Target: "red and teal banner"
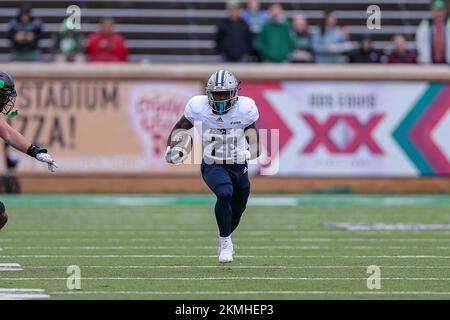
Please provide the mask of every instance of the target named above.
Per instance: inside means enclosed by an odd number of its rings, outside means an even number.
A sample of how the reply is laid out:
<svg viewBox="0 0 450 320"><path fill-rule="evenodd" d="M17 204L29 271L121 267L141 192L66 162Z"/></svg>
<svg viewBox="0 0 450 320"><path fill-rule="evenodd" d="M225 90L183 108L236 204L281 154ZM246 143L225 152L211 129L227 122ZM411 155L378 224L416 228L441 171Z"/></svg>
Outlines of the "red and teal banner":
<svg viewBox="0 0 450 320"><path fill-rule="evenodd" d="M450 175L450 163L449 159L450 155L450 85L441 83L434 83L429 85L427 89L417 101L410 111L399 125L393 135L396 140L415 165L420 174L425 176L446 175Z"/></svg>
<svg viewBox="0 0 450 320"><path fill-rule="evenodd" d="M279 129L279 175L292 176L379 176L405 177L426 176L450 176L450 86L444 83L357 81L336 82L326 81L286 81L282 82L257 82L244 84L240 94L253 97L260 110L259 127L267 129Z"/></svg>

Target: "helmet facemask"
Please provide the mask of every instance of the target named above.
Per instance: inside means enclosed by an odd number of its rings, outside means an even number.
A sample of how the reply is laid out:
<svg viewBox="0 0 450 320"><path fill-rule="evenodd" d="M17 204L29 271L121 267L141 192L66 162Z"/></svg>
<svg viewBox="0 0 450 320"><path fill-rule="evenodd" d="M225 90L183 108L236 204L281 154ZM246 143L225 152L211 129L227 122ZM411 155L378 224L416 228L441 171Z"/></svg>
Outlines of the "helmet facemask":
<svg viewBox="0 0 450 320"><path fill-rule="evenodd" d="M235 103L237 99L237 89L232 90L220 91L219 90L215 91L209 91L207 92L209 103L214 113L219 114L223 114L227 112L232 108ZM221 95L222 96L218 98L217 95Z"/></svg>
<svg viewBox="0 0 450 320"><path fill-rule="evenodd" d="M16 89L0 89L0 112L5 115L7 115L11 112L15 105L15 102L17 94L15 90Z"/></svg>

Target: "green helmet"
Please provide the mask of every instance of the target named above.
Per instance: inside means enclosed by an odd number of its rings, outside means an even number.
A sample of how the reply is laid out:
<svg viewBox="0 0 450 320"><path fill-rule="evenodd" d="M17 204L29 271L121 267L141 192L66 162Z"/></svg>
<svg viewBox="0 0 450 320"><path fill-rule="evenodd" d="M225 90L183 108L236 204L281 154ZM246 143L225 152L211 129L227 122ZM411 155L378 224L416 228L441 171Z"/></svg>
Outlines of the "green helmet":
<svg viewBox="0 0 450 320"><path fill-rule="evenodd" d="M0 72L0 112L5 115L8 115L14 107L17 94L15 89L14 82L10 75L5 72Z"/></svg>

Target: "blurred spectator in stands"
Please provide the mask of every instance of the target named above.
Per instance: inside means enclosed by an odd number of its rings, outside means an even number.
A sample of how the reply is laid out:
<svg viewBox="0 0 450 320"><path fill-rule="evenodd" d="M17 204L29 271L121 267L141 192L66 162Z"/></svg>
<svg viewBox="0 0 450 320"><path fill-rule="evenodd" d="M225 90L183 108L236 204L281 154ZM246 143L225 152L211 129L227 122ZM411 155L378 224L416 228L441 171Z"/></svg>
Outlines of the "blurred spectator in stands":
<svg viewBox="0 0 450 320"><path fill-rule="evenodd" d="M261 61L261 58L258 52L257 47L257 42L258 36L261 31L263 26L269 19L269 15L266 10L261 10L261 5L260 0L248 0L247 5L247 10L241 12L241 17L248 23L252 37L252 51L251 55L254 61Z"/></svg>
<svg viewBox="0 0 450 320"><path fill-rule="evenodd" d="M352 51L349 56L349 63L381 63L382 58L382 54L380 51L373 48L373 43L370 35L366 34L362 35L359 43L359 48Z"/></svg>
<svg viewBox="0 0 450 320"><path fill-rule="evenodd" d="M222 56L223 62L243 62L247 61L251 52L251 36L249 26L241 17L241 7L238 1L229 1L227 4L228 17L219 22L215 36L216 48L217 52Z"/></svg>
<svg viewBox="0 0 450 320"><path fill-rule="evenodd" d="M403 35L399 34L393 36L393 39L394 49L388 56L388 63L417 63L417 57L416 53L412 50L407 49L406 41Z"/></svg>
<svg viewBox="0 0 450 320"><path fill-rule="evenodd" d="M81 60L81 53L80 55L81 47L81 36L76 29L72 28L68 19L66 19L62 22L59 33L56 36L54 40L54 50L57 55L56 60L59 62L73 62Z"/></svg>
<svg viewBox="0 0 450 320"><path fill-rule="evenodd" d="M281 4L275 3L270 6L269 10L271 18L264 26L258 37L258 50L264 62L284 62L288 60L289 56L295 49L295 45L293 31L290 25L283 16L283 8Z"/></svg>
<svg viewBox="0 0 450 320"><path fill-rule="evenodd" d="M447 18L447 10L445 2L442 0L434 0L432 3L432 11L433 17L430 19L423 19L416 32L416 45L418 52L418 63L429 64L433 63L437 64L444 63L450 63L450 22Z"/></svg>
<svg viewBox="0 0 450 320"><path fill-rule="evenodd" d="M352 50L352 46L348 39L348 35L347 28L338 26L336 14L333 10L326 13L321 29L319 33L314 34L313 39L313 46L315 53L317 63L342 63L346 62L346 57L344 54Z"/></svg>
<svg viewBox="0 0 450 320"><path fill-rule="evenodd" d="M37 61L41 59L41 51L39 47L39 41L42 35L42 21L38 18L32 16L31 12L31 8L28 4L24 4L20 8L16 17L11 20L9 25L8 36L11 42L12 50L12 59L16 61Z"/></svg>
<svg viewBox="0 0 450 320"><path fill-rule="evenodd" d="M122 35L114 31L114 21L110 18L104 18L100 25L100 31L92 34L89 36L86 50L87 52L89 62L124 62L128 61L128 50L125 39Z"/></svg>
<svg viewBox="0 0 450 320"><path fill-rule="evenodd" d="M301 15L298 15L293 18L292 24L294 33L295 47L295 51L291 53L290 60L292 62L302 63L307 63L314 62L314 58L312 46L312 36L309 30L308 22L305 16Z"/></svg>

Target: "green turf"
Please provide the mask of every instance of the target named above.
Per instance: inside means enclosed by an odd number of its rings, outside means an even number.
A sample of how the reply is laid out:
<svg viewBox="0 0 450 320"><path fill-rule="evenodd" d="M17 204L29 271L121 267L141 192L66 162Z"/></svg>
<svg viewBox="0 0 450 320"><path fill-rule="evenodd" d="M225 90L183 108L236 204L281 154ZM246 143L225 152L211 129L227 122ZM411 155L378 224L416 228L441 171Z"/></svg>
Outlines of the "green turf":
<svg viewBox="0 0 450 320"><path fill-rule="evenodd" d="M235 262L223 266L217 262L217 234L213 210L214 199L210 196L179 196L109 195L48 196L33 195L29 196L6 196L1 199L7 206L11 221L0 233L0 263L19 263L23 271L0 271L0 299L5 288L44 289L51 299L358 299L450 299L450 230L422 231L347 231L326 225L339 222L450 224L450 196L397 196L393 197L344 195L262 196L254 196L233 239L236 247ZM68 275L66 271L71 264L81 267L81 290L69 290L66 285ZM381 266L381 290L369 290L366 285L369 265ZM266 205L277 200L278 206Z"/></svg>

